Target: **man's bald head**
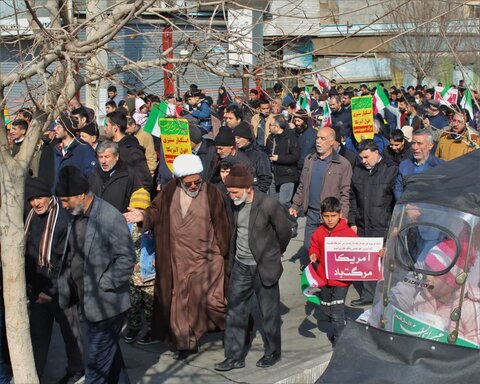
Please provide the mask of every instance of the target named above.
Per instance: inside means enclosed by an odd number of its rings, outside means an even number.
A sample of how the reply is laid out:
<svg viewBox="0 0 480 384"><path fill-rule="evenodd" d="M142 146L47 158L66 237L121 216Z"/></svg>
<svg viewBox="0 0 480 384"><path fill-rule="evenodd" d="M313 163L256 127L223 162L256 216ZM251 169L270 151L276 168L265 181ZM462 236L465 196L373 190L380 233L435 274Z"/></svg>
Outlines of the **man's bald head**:
<svg viewBox="0 0 480 384"><path fill-rule="evenodd" d="M322 159L328 156L332 153L336 135L334 130L329 127L323 127L318 130L316 141L316 149L318 153Z"/></svg>

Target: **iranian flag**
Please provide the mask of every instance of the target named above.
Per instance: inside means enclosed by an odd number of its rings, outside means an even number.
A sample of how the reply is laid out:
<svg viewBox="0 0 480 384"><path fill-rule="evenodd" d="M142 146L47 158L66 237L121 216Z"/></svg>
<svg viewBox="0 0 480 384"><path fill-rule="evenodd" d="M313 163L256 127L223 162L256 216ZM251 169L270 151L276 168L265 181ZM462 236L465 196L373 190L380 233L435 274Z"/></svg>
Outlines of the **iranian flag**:
<svg viewBox="0 0 480 384"><path fill-rule="evenodd" d="M322 122L321 127L330 127L332 123L331 116L331 111L327 100L325 105L324 110Z"/></svg>
<svg viewBox="0 0 480 384"><path fill-rule="evenodd" d="M471 121L474 118L473 113L473 109L472 96L469 88L466 88L464 94L463 98L462 98L460 103L461 107L469 113Z"/></svg>
<svg viewBox="0 0 480 384"><path fill-rule="evenodd" d="M168 105L164 100L159 104L154 104L150 112L146 123L144 127L144 131L149 133L154 136L159 137L161 136L160 129L158 122L158 118L163 118L167 116Z"/></svg>
<svg viewBox="0 0 480 384"><path fill-rule="evenodd" d="M304 96L299 96L298 100L297 101L297 110L299 109L303 109L310 113L310 109L311 101L310 91L308 86L305 86L304 92Z"/></svg>
<svg viewBox="0 0 480 384"><path fill-rule="evenodd" d="M389 105L389 100L385 93L378 83L376 85L376 89L373 100L374 112L375 115L381 111Z"/></svg>
<svg viewBox="0 0 480 384"><path fill-rule="evenodd" d="M314 267L312 263L309 263L307 267L304 270L301 276L301 289L303 294L307 299L309 301L315 304L320 305L320 299L317 295L313 292L318 288L325 285L320 278L316 272Z"/></svg>
<svg viewBox="0 0 480 384"><path fill-rule="evenodd" d="M326 78L321 75L322 74L316 73L318 74L312 74L312 77L314 85L319 89L323 89L330 90L330 81Z"/></svg>
<svg viewBox="0 0 480 384"><path fill-rule="evenodd" d="M457 103L458 97L458 89L454 88L451 88L450 84L447 84L441 92L439 100L440 104L446 105L449 106L454 105ZM437 100L438 96L433 99Z"/></svg>

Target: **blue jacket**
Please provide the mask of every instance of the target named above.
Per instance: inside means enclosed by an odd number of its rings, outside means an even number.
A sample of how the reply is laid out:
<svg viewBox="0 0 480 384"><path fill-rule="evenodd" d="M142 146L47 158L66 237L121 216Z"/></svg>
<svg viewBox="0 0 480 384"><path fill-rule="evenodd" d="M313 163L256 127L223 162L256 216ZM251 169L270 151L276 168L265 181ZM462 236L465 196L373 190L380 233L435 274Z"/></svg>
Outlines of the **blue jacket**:
<svg viewBox="0 0 480 384"><path fill-rule="evenodd" d="M71 165L77 167L86 178L94 170L97 163L97 157L94 149L80 138L75 138L68 147L64 156L62 150L59 146L54 148L54 162L55 170L53 187L55 188L60 170L67 165Z"/></svg>
<svg viewBox="0 0 480 384"><path fill-rule="evenodd" d="M199 127L208 133L211 131L212 127L211 118L211 109L208 103L203 100L201 100L199 104L191 111L191 115L196 118L200 120Z"/></svg>
<svg viewBox="0 0 480 384"><path fill-rule="evenodd" d="M430 155L426 161L425 166L421 172L419 170L413 158L407 159L400 162L398 175L395 183L394 192L395 199L398 200L403 192L407 176L416 173L420 173L428 169L441 165L446 161L440 159L433 155Z"/></svg>

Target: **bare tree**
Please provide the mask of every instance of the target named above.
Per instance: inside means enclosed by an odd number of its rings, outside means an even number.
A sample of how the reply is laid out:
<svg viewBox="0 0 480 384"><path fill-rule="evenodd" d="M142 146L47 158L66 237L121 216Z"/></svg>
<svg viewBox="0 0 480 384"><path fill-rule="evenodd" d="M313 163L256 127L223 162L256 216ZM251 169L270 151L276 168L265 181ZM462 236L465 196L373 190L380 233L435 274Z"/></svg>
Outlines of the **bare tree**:
<svg viewBox="0 0 480 384"><path fill-rule="evenodd" d="M448 44L456 46L459 39L455 29L458 25L457 21L463 18L463 10L465 2L454 2L430 0L411 0L391 12L397 6L396 2L383 2L383 8L388 15L385 20L389 23L390 32L394 35L402 34L390 43L392 55L398 66L410 71L419 85L432 72L441 57L451 57L449 53Z"/></svg>

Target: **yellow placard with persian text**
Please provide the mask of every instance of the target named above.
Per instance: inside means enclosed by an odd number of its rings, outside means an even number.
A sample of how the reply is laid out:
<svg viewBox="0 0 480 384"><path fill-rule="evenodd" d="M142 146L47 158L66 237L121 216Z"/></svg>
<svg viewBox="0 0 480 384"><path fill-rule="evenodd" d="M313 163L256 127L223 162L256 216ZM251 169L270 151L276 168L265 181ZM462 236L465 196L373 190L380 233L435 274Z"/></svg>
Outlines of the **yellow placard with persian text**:
<svg viewBox="0 0 480 384"><path fill-rule="evenodd" d="M353 97L351 101L352 124L353 132L355 138L357 142L367 139L373 139L374 135L373 112L373 100L372 96L361 96L359 97Z"/></svg>
<svg viewBox="0 0 480 384"><path fill-rule="evenodd" d="M178 155L185 154L191 154L191 149L188 120L184 119L164 118L159 118L158 123L160 127L162 146L166 163L171 172L173 172L173 161Z"/></svg>

